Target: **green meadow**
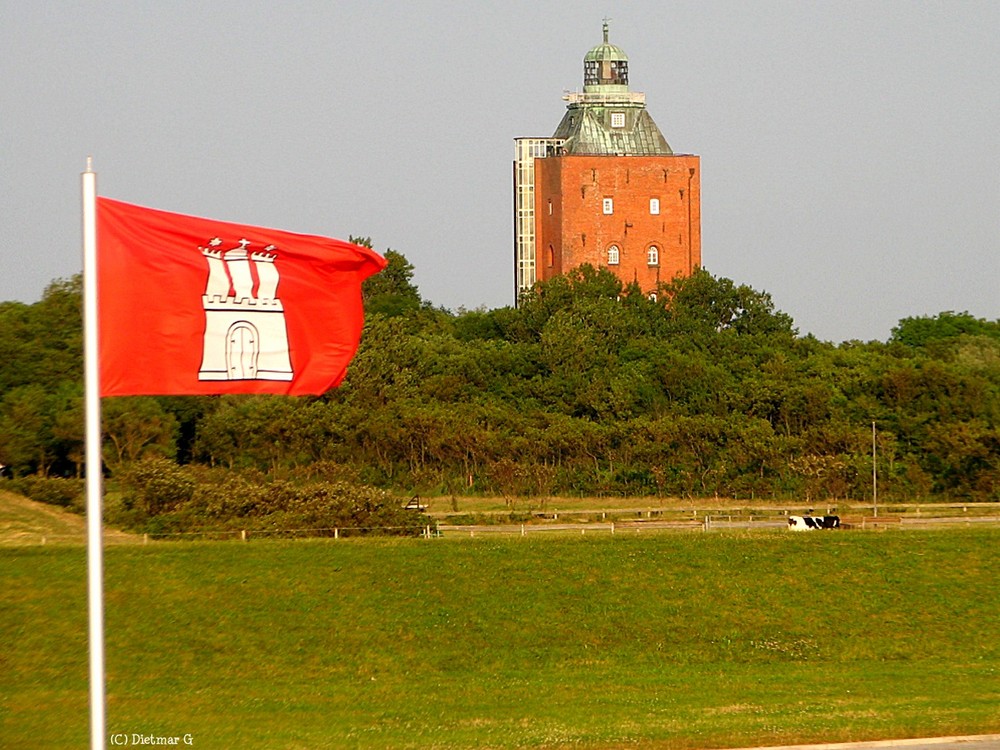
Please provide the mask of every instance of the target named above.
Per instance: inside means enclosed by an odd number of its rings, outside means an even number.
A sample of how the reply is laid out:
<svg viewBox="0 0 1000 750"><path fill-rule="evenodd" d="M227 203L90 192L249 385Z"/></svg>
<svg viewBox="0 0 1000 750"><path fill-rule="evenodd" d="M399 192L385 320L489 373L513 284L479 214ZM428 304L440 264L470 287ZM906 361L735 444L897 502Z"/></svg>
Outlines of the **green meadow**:
<svg viewBox="0 0 1000 750"><path fill-rule="evenodd" d="M105 551L108 732L114 734L191 738L196 748L714 748L1000 732L1000 528L913 531L666 533L638 536L216 542L111 546ZM0 547L0 748L85 748L88 742L86 552L79 546Z"/></svg>

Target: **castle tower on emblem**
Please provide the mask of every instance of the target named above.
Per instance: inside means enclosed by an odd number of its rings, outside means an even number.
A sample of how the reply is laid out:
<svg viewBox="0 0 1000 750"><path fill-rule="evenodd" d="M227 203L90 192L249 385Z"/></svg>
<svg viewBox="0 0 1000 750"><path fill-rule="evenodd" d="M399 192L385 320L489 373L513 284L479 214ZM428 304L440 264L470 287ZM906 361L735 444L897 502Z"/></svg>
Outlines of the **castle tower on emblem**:
<svg viewBox="0 0 1000 750"><path fill-rule="evenodd" d="M291 381L293 377L283 305L276 295L279 277L272 245L261 251L248 252L249 241L242 239L237 246L226 251L220 249L222 241L217 237L199 249L208 262L209 272L203 303L206 319L202 362L199 372L199 381L250 380Z"/></svg>

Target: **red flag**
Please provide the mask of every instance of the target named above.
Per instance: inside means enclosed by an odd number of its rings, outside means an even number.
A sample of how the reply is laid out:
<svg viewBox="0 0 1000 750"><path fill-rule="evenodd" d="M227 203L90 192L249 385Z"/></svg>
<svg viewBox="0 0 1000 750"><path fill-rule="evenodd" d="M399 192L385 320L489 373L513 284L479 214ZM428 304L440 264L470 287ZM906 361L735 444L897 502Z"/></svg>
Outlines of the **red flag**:
<svg viewBox="0 0 1000 750"><path fill-rule="evenodd" d="M387 265L385 259L370 249L333 239L174 214L98 197L97 212L100 396L141 395L200 395L233 393L320 394L340 383L359 342L363 321L361 282Z"/></svg>

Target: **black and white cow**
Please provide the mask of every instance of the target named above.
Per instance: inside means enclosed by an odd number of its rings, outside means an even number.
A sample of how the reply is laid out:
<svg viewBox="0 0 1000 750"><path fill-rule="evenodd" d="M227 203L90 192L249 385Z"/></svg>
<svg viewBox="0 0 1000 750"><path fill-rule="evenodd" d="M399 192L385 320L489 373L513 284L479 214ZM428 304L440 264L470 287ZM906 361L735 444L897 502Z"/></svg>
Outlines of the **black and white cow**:
<svg viewBox="0 0 1000 750"><path fill-rule="evenodd" d="M789 516L788 521L788 529L795 531L803 531L817 529L826 529L839 528L840 524L840 520L839 516L824 516L820 517L806 516Z"/></svg>

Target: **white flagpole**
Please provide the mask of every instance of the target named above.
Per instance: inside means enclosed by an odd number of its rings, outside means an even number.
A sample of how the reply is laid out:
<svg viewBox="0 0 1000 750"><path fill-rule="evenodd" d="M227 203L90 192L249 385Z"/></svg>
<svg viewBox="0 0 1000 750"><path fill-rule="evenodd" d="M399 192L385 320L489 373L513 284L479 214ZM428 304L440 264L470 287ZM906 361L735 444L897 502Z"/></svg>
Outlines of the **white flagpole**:
<svg viewBox="0 0 1000 750"><path fill-rule="evenodd" d="M99 383L97 291L96 175L92 169L92 159L88 156L86 170L82 175L84 338L86 434L86 469L88 548L88 591L90 676L91 750L103 750L105 737L105 681L103 588L102 496L101 422Z"/></svg>

